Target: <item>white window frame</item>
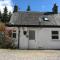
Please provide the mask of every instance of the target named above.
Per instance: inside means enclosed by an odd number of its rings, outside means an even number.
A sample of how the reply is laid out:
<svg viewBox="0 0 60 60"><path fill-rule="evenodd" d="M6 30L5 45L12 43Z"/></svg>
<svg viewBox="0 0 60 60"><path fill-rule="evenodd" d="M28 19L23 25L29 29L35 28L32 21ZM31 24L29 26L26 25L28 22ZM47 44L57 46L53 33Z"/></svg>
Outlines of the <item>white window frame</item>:
<svg viewBox="0 0 60 60"><path fill-rule="evenodd" d="M17 37L13 37L13 34L15 33L16 35L16 32L13 32L12 33L12 38L16 38Z"/></svg>

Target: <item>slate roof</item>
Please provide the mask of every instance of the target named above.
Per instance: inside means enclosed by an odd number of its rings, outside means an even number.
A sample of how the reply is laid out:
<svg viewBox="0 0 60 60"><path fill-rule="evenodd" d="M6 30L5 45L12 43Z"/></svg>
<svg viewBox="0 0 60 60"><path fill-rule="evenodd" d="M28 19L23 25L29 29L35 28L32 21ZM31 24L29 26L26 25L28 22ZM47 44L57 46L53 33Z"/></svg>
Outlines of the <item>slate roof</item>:
<svg viewBox="0 0 60 60"><path fill-rule="evenodd" d="M25 12L19 11L21 12L17 12L13 13L13 14L9 23L15 25L60 25L60 14L48 14L46 15L42 12ZM44 17L48 18L48 21L44 21L43 19Z"/></svg>

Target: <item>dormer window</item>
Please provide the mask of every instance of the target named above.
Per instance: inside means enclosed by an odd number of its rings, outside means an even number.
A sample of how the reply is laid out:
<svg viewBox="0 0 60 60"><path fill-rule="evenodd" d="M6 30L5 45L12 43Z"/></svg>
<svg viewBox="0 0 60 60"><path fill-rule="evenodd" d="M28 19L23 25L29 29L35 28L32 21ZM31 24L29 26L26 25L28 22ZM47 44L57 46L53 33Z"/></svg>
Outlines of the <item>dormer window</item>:
<svg viewBox="0 0 60 60"><path fill-rule="evenodd" d="M43 19L44 21L48 21L50 20L46 17L44 17Z"/></svg>

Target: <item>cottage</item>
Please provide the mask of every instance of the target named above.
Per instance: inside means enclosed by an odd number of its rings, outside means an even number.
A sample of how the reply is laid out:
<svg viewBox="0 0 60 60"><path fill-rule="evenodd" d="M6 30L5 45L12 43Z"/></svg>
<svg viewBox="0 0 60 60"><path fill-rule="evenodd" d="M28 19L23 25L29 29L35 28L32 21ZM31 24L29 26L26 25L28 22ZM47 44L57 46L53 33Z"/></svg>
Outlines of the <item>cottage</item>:
<svg viewBox="0 0 60 60"><path fill-rule="evenodd" d="M19 11L21 12L17 12L13 13L13 14L9 23L9 24L6 25L11 28L12 28L12 37L15 41L15 44L18 48L23 49L60 49L60 14L45 14L41 12L25 12Z"/></svg>

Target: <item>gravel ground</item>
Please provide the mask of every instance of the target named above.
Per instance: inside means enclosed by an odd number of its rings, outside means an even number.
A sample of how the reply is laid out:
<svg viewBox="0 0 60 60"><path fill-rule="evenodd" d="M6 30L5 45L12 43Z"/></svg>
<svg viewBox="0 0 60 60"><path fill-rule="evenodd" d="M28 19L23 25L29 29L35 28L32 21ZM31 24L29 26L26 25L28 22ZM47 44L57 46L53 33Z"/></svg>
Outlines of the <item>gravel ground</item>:
<svg viewBox="0 0 60 60"><path fill-rule="evenodd" d="M14 50L4 49L0 49L0 60L60 60L60 51L58 50Z"/></svg>

